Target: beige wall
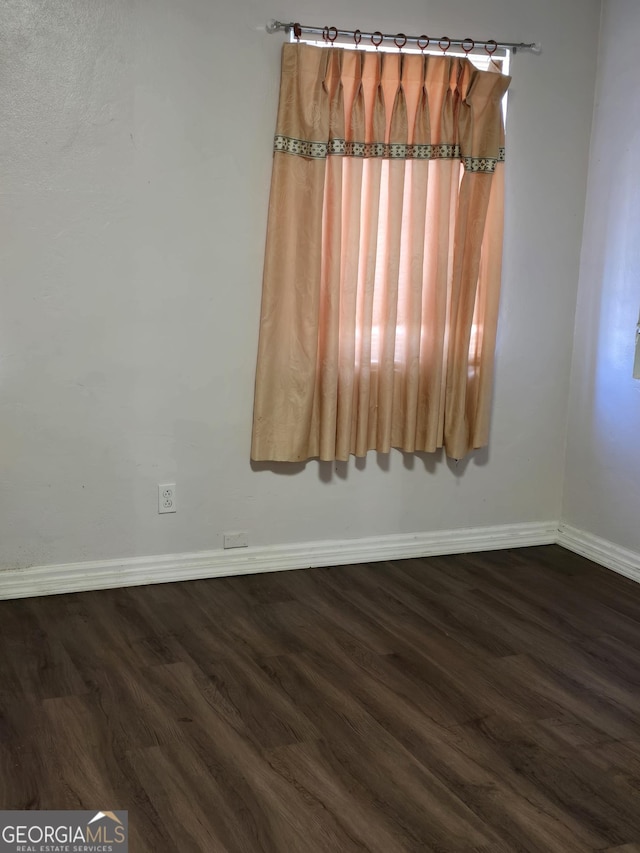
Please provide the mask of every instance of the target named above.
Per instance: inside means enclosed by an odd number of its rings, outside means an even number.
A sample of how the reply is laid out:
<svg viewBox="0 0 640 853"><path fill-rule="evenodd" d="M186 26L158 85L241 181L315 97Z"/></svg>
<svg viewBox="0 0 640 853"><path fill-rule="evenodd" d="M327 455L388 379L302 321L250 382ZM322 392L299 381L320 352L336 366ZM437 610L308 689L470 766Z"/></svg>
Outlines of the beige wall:
<svg viewBox="0 0 640 853"><path fill-rule="evenodd" d="M274 6L251 0L220 4L207 0L25 0L5 4L0 25L2 76L0 91L0 266L2 297L0 320L0 567L218 548L223 530L247 529L252 545L335 539L552 519L559 517L571 349L595 73L600 0L430 0L426 14L424 0L370 0L348 3L281 0ZM513 62L508 124L508 189L504 279L491 450L457 469L443 461L392 455L339 468L311 462L304 469L252 470L249 461L250 426L265 227L281 38L264 34L265 20L272 16L306 23L540 41L543 55L518 54ZM178 483L179 513L158 516L156 483Z"/></svg>

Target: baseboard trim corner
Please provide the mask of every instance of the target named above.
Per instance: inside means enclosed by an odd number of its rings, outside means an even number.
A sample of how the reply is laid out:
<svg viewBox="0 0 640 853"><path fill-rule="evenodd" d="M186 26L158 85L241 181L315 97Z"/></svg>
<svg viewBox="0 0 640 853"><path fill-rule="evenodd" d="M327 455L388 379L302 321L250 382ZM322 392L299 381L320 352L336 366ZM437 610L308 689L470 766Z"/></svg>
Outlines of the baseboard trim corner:
<svg viewBox="0 0 640 853"><path fill-rule="evenodd" d="M610 541L567 524L561 524L557 539L558 544L605 567L640 583L640 553L620 546Z"/></svg>
<svg viewBox="0 0 640 853"><path fill-rule="evenodd" d="M552 544L557 541L558 525L556 521L548 521L353 539L297 543L293 544L178 554L9 569L0 571L0 600L216 577L380 561Z"/></svg>

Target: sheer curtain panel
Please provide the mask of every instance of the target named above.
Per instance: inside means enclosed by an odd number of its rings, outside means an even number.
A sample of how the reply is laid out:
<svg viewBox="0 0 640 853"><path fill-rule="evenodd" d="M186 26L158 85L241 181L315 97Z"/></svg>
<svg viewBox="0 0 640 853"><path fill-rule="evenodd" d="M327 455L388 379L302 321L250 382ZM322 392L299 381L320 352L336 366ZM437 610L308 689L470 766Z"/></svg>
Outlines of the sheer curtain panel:
<svg viewBox="0 0 640 853"><path fill-rule="evenodd" d="M441 446L456 459L487 443L502 254L504 141L502 100L511 79L500 73L478 70L465 57L373 52L284 44L267 234L253 424L252 459L259 461L342 460L374 450L432 451Z"/></svg>

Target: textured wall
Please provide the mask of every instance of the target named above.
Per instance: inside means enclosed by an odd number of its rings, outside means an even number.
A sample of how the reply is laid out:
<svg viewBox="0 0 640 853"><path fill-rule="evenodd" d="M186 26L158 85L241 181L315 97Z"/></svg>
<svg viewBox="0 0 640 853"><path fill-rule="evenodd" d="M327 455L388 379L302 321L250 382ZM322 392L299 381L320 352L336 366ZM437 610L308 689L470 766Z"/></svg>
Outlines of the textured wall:
<svg viewBox="0 0 640 853"><path fill-rule="evenodd" d="M250 0L221 5L207 0L7 0L0 25L0 263L2 298L0 317L0 566L13 566L217 548L223 531L246 527L253 545L551 519L559 515L571 343L595 72L599 0L430 0L428 15L422 0L361 0L350 4L284 0L272 7ZM514 61L508 125L508 188L504 280L491 448L457 469L442 459L405 458L399 454L336 467L311 462L303 469L253 470L248 459L262 264L281 38L264 34L265 20L272 16L311 23L541 41L544 55L519 54ZM157 516L156 483L177 481L180 509L176 515Z"/></svg>
<svg viewBox="0 0 640 853"><path fill-rule="evenodd" d="M640 149L640 58L636 42L640 27L640 7L636 0L606 0L604 7L582 258L576 323L563 518L571 524L626 547L640 552L640 381L632 379L635 333L640 305Z"/></svg>

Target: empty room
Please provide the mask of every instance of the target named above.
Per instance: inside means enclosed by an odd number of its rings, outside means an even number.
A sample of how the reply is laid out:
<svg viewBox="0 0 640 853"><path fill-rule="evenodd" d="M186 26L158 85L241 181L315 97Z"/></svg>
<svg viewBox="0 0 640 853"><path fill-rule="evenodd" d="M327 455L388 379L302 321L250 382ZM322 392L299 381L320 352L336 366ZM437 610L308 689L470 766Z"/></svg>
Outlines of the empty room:
<svg viewBox="0 0 640 853"><path fill-rule="evenodd" d="M237 0L6 0L0 20L0 852L67 853L574 853L640 853L640 89L640 6L636 0L358 0L352 3Z"/></svg>

